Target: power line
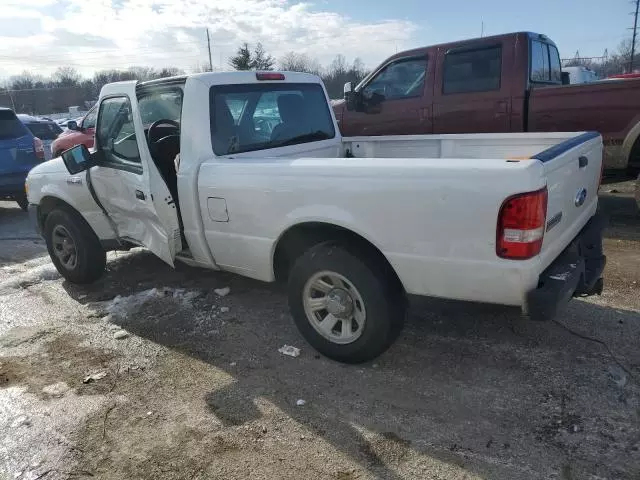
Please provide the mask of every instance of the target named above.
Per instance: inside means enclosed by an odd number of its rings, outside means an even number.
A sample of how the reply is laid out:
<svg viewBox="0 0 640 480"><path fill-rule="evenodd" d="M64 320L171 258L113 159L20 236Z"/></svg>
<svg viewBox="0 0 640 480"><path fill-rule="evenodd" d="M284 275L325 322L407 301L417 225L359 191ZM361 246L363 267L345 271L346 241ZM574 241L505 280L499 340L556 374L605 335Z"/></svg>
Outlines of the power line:
<svg viewBox="0 0 640 480"><path fill-rule="evenodd" d="M212 60L212 56L210 40L209 29L208 27L206 28L207 40L208 51L209 63L209 71L213 71Z"/></svg>
<svg viewBox="0 0 640 480"><path fill-rule="evenodd" d="M635 51L636 40L637 30L637 26L638 16L640 4L640 0L635 0L635 9L634 20L633 33L631 49L631 56L629 64L629 71L633 73L633 67Z"/></svg>

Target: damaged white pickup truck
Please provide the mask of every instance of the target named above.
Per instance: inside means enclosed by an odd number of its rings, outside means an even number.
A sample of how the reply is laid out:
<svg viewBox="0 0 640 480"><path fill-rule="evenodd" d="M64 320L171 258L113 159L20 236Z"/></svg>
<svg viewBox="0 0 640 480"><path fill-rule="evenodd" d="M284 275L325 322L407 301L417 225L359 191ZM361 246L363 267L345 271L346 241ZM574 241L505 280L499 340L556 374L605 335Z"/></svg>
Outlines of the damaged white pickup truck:
<svg viewBox="0 0 640 480"><path fill-rule="evenodd" d="M342 362L362 362L382 354L396 339L404 322L409 294L518 306L532 318L549 318L573 296L601 293L605 258L602 252L602 228L596 216L603 144L598 133L500 134L341 138L324 88L318 77L300 73L238 72L203 74L138 83L134 81L106 85L101 91L94 152L80 145L33 169L27 179L28 198L34 221L45 239L52 261L63 276L71 282L88 283L97 280L105 269L105 250L143 246L171 265L177 260L199 267L233 272L267 282L286 281L292 317L305 338L320 352Z"/></svg>

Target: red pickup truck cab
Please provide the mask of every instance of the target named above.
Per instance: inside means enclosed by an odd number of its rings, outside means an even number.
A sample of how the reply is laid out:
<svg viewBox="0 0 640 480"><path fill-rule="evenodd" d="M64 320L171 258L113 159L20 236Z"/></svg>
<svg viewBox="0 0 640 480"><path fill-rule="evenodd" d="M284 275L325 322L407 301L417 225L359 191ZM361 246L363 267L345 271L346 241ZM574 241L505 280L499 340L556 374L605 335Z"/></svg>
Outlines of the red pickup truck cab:
<svg viewBox="0 0 640 480"><path fill-rule="evenodd" d="M51 149L53 157L59 157L63 151L71 148L76 145L83 144L88 148L92 148L94 144L95 127L97 118L97 109L94 107L87 112L87 113L78 124L69 122L69 129L60 135L51 145Z"/></svg>
<svg viewBox="0 0 640 480"><path fill-rule="evenodd" d="M608 81L572 85L564 84L559 54L555 45L547 36L529 32L520 32L426 47L398 53L381 64L357 86L345 85L345 101L333 105L343 136L466 133L582 131L598 131L603 135L605 146L605 168L620 170L640 167L640 80Z"/></svg>

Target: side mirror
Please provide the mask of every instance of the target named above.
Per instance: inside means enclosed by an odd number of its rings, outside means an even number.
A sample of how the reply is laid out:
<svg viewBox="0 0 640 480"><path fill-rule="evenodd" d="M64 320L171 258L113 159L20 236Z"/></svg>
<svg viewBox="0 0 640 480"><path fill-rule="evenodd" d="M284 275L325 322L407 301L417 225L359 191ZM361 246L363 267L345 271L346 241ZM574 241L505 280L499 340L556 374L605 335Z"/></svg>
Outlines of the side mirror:
<svg viewBox="0 0 640 480"><path fill-rule="evenodd" d="M73 120L71 120L67 122L67 128L70 130L78 130L79 128L77 122Z"/></svg>
<svg viewBox="0 0 640 480"><path fill-rule="evenodd" d="M345 101L349 95L353 92L353 86L351 82L346 82L344 85L344 90L343 88L344 95Z"/></svg>
<svg viewBox="0 0 640 480"><path fill-rule="evenodd" d="M353 88L353 84L350 82L346 82L343 90L344 94L344 98L347 110L350 111L355 109L355 100L354 102L355 97Z"/></svg>
<svg viewBox="0 0 640 480"><path fill-rule="evenodd" d="M561 72L562 85L569 85L570 83L570 76L569 72Z"/></svg>
<svg viewBox="0 0 640 480"><path fill-rule="evenodd" d="M84 171L93 166L94 162L93 156L84 144L79 144L63 152L61 156L69 173L73 175Z"/></svg>

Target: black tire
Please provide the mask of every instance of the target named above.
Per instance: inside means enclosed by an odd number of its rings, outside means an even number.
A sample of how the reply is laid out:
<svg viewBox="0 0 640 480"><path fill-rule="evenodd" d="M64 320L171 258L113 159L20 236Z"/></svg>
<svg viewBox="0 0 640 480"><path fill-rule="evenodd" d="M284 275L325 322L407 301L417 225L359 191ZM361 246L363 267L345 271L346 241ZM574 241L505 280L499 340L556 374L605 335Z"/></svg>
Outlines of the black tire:
<svg viewBox="0 0 640 480"><path fill-rule="evenodd" d="M306 340L318 351L329 358L346 363L362 363L376 358L388 349L397 338L404 324L406 313L406 299L402 290L397 281L384 266L381 260L374 256L353 253L357 250L335 243L323 243L313 247L296 260L289 276L288 288L289 304L293 318L299 330ZM305 312L303 296L306 283L314 275L323 271L329 271L337 273L345 278L357 289L365 306L366 318L361 336L351 343L337 344L324 337L313 327Z"/></svg>
<svg viewBox="0 0 640 480"><path fill-rule="evenodd" d="M28 209L28 202L26 194L22 193L24 194L19 194L15 196L14 195L14 199L21 209L26 212Z"/></svg>
<svg viewBox="0 0 640 480"><path fill-rule="evenodd" d="M106 252L102 247L98 238L84 219L77 213L71 210L63 209L55 209L47 215L44 227L44 235L50 257L59 273L70 282L78 284L86 284L94 282L100 278L104 272L106 265ZM54 252L53 233L57 226L63 227L70 235L75 245L76 255L76 261L74 268L67 268Z"/></svg>

